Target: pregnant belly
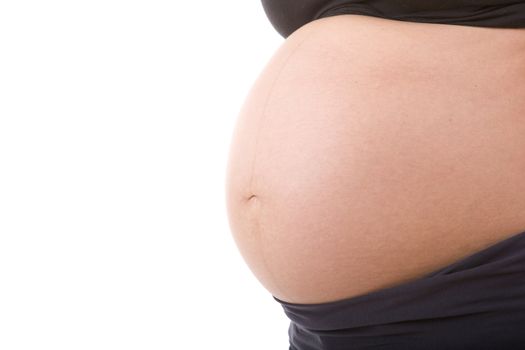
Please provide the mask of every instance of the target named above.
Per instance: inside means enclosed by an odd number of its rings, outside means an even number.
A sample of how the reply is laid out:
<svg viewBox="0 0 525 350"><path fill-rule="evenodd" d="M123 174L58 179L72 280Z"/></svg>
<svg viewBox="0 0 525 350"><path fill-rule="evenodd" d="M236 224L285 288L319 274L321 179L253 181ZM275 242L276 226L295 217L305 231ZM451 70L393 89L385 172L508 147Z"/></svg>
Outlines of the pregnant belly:
<svg viewBox="0 0 525 350"><path fill-rule="evenodd" d="M229 223L237 247L251 270L265 288L279 299L294 303L319 303L349 298L412 280L525 230L525 29L508 29L405 22L355 15L343 15L320 19L303 26L283 43L264 68L248 93L240 111L232 139L227 169L226 198Z"/></svg>

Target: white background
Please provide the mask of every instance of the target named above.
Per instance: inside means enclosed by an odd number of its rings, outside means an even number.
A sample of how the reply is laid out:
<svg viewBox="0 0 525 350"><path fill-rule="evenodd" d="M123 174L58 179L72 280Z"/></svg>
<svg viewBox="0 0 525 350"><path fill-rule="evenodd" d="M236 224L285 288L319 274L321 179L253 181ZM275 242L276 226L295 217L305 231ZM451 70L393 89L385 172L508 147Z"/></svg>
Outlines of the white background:
<svg viewBox="0 0 525 350"><path fill-rule="evenodd" d="M151 0L29 1L0 1L0 350L31 349L158 349L220 349L283 350L288 348L288 320L279 305L248 270L231 236L225 210L224 187L228 149L237 115L250 86L283 40L272 27L259 1L165 1Z"/></svg>

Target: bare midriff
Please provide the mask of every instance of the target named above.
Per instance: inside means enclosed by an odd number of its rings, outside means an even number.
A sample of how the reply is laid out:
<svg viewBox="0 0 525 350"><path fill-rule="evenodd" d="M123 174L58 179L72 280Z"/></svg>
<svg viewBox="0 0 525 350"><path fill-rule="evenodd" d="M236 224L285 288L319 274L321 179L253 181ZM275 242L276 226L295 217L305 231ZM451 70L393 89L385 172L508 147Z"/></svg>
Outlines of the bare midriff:
<svg viewBox="0 0 525 350"><path fill-rule="evenodd" d="M305 304L327 302L350 298L414 280L525 230L525 29L495 28L409 22L357 15L343 15L316 20L305 25L285 40L262 70L242 104L231 142L227 171L226 198L230 228L240 253L256 277L269 292L283 301Z"/></svg>

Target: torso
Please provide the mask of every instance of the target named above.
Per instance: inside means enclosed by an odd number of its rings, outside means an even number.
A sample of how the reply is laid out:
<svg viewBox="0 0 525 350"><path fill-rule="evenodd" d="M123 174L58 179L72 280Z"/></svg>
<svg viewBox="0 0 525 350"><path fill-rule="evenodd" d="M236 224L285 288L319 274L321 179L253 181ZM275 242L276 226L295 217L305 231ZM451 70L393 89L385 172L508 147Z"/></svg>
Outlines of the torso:
<svg viewBox="0 0 525 350"><path fill-rule="evenodd" d="M243 104L231 145L226 188L229 221L234 238L245 261L267 290L280 299L291 303L319 303L349 298L415 279L525 230L525 29L511 29L405 22L358 15L342 15L312 21L289 36L261 73Z"/></svg>

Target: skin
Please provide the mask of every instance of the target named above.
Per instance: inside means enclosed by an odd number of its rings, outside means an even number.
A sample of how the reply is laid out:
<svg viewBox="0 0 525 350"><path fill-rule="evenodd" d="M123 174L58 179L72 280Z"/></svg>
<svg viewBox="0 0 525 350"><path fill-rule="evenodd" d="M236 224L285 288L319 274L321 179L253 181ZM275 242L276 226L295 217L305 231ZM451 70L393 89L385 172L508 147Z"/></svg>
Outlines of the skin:
<svg viewBox="0 0 525 350"><path fill-rule="evenodd" d="M413 280L525 230L525 88L525 29L486 28L396 21L357 15L343 15L313 21L293 33L281 46L262 70L243 103L231 141L225 188L228 217L233 237L245 261L264 287L277 298L292 303L311 304L345 299Z"/></svg>

